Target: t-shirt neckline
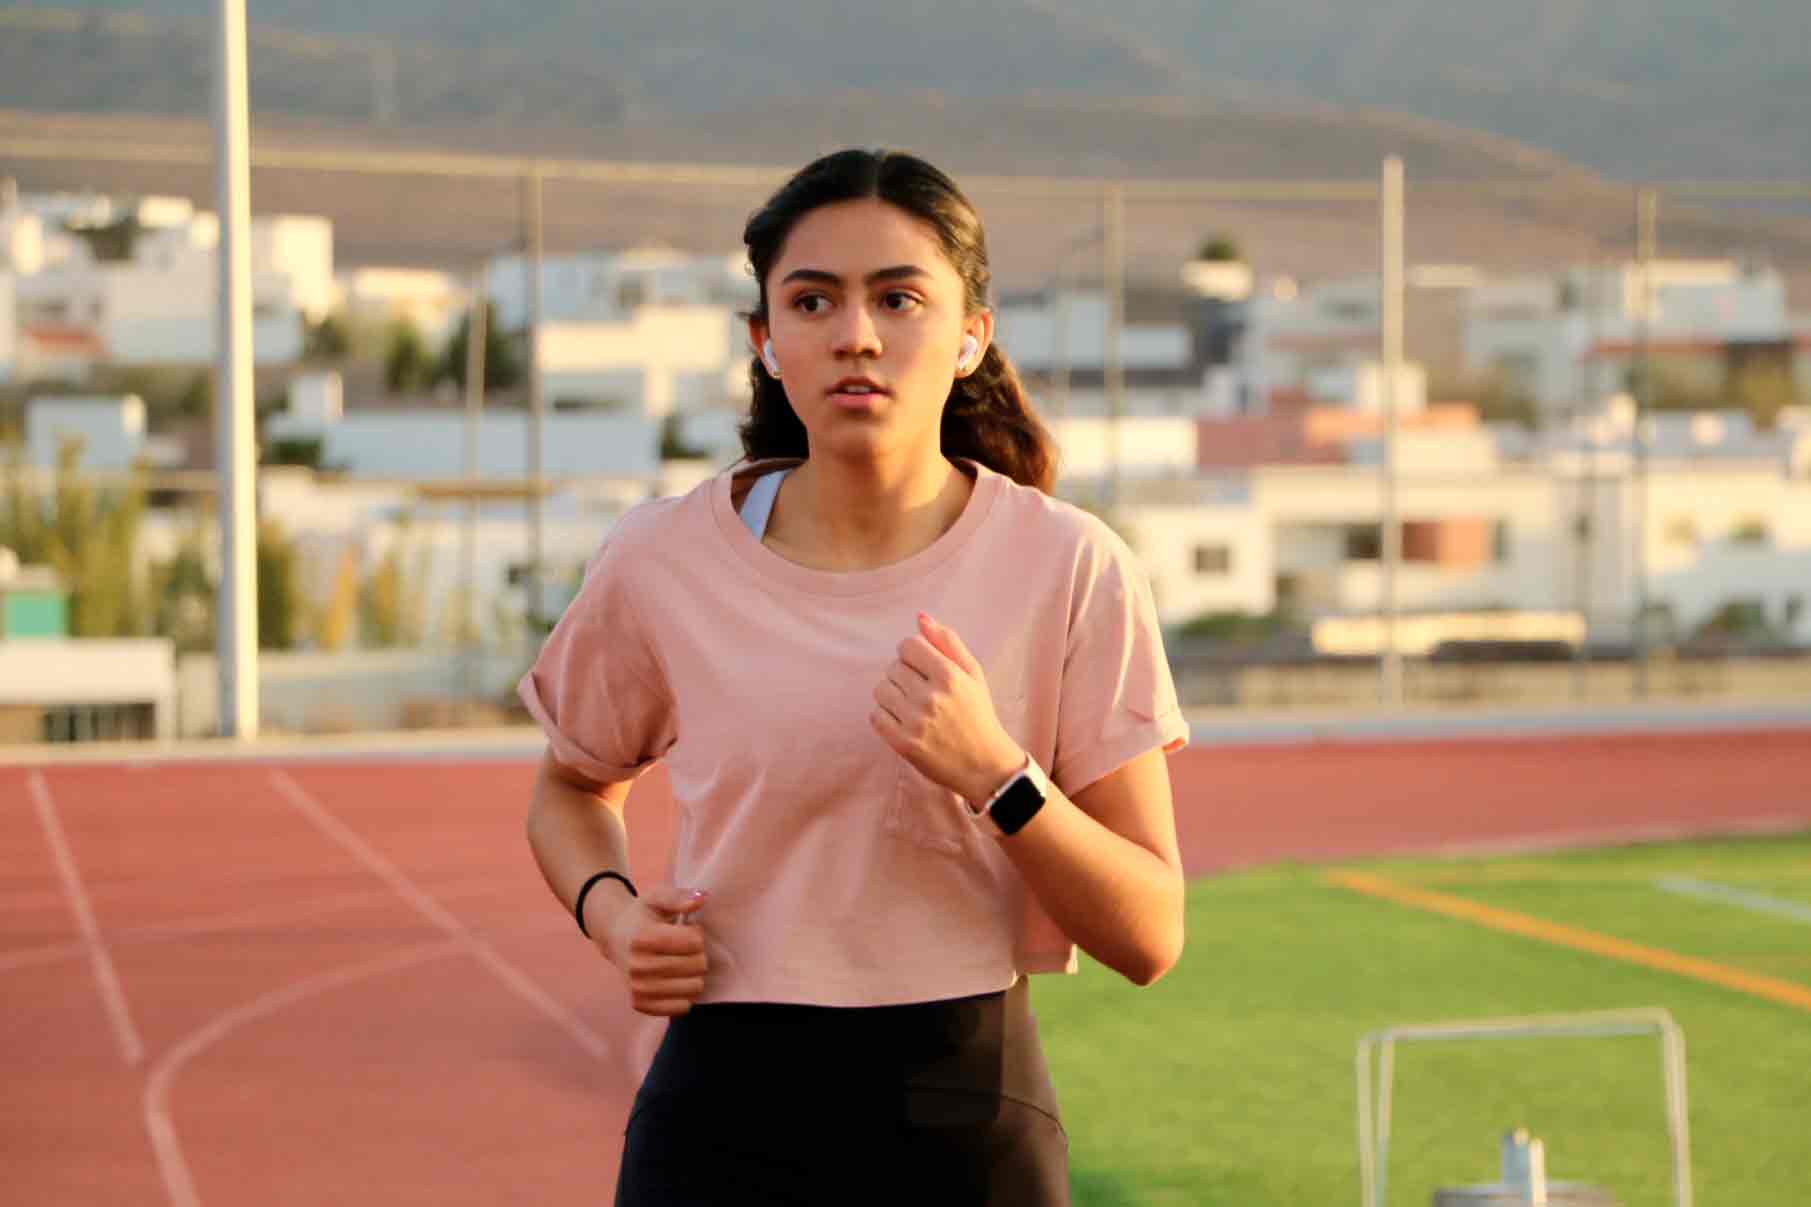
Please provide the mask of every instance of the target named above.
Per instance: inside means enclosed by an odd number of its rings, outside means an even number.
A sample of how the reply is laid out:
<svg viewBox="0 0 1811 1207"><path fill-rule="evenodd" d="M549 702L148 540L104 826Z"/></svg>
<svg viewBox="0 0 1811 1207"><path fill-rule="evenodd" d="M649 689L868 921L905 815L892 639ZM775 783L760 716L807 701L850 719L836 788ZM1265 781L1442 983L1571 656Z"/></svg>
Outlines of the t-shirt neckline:
<svg viewBox="0 0 1811 1207"><path fill-rule="evenodd" d="M735 557L762 579L806 594L847 597L892 591L918 579L958 552L985 520L1005 481L1003 476L967 458L956 459L975 475L971 494L955 523L925 548L898 562L868 570L833 571L808 568L789 560L765 546L740 519L732 503L732 485L736 475L759 474L781 467L795 467L804 462L797 458L777 458L739 464L717 475L710 484L711 510L720 538L726 541Z"/></svg>

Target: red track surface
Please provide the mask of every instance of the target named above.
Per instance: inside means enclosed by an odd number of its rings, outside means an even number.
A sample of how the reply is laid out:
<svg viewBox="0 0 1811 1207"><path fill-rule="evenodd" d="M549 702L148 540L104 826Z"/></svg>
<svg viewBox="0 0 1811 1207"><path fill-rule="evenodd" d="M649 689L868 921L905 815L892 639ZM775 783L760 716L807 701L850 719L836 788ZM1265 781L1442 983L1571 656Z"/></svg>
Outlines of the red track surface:
<svg viewBox="0 0 1811 1207"><path fill-rule="evenodd" d="M521 820L533 769L522 763L406 762L0 768L0 1062L6 1070L0 1124L8 1203L479 1204L607 1201L629 1092L659 1030L628 1012L612 978L543 889L522 839ZM1549 845L1811 823L1811 734L1803 732L1265 746L1192 750L1172 761L1186 859L1193 872L1290 858L1321 859L1495 845ZM664 781L656 774L630 804L639 875L656 879L669 825Z"/></svg>

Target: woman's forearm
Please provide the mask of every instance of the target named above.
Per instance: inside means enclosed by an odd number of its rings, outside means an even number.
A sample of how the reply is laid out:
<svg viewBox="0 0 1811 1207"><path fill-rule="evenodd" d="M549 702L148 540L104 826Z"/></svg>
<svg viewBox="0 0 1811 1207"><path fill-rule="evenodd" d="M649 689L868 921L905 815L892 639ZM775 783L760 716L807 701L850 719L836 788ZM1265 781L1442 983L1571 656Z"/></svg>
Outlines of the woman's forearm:
<svg viewBox="0 0 1811 1207"><path fill-rule="evenodd" d="M1053 787L1049 798L1034 818L1015 834L999 841L1046 912L1081 948L1137 985L1150 985L1175 965L1183 946L1183 881L1180 871L1149 850L1101 824Z"/></svg>
<svg viewBox="0 0 1811 1207"><path fill-rule="evenodd" d="M565 910L571 911L581 885L596 872L610 869L628 875L628 841L621 813L632 783L626 782L586 786L548 759L541 762L525 825L529 847L548 887ZM587 929L595 941L608 934L615 913L634 900L614 882L593 889L585 903Z"/></svg>

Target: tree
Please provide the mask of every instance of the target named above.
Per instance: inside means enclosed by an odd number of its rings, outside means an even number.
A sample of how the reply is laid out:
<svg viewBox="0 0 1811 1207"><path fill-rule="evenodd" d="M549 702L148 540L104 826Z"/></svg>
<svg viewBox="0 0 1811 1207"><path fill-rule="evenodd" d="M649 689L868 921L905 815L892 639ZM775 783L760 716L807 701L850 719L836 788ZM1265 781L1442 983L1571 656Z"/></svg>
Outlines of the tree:
<svg viewBox="0 0 1811 1207"><path fill-rule="evenodd" d="M69 233L84 240L88 245L96 262L122 262L131 260L134 247L144 229L140 224L136 213L128 213L108 224L65 226Z"/></svg>
<svg viewBox="0 0 1811 1207"><path fill-rule="evenodd" d="M384 378L387 389L393 393L413 391L425 388L433 384L434 366L420 334L412 324L405 321L396 323L390 328L384 360Z"/></svg>
<svg viewBox="0 0 1811 1207"><path fill-rule="evenodd" d="M412 574L405 563L408 525L406 518L399 526L397 538L362 585L359 594L359 615L362 644L372 647L414 646L421 642L424 630L425 600L422 584L426 581L426 549Z"/></svg>
<svg viewBox="0 0 1811 1207"><path fill-rule="evenodd" d="M484 325L484 386L487 391L511 389L520 384L525 375L525 366L517 342L499 329L494 303L486 302ZM461 390L465 389L470 331L470 312L459 320L442 353L438 375L439 379L453 381Z"/></svg>
<svg viewBox="0 0 1811 1207"><path fill-rule="evenodd" d="M299 620L302 608L299 578L299 556L295 545L275 520L264 520L258 525L256 557L258 640L261 649L288 650L295 648L300 629Z"/></svg>
<svg viewBox="0 0 1811 1207"><path fill-rule="evenodd" d="M1733 377L1729 385L1730 403L1747 412L1757 429L1768 430L1773 428L1781 411L1798 403L1798 390L1789 366L1776 364L1756 363L1742 368Z"/></svg>
<svg viewBox="0 0 1811 1207"><path fill-rule="evenodd" d="M1196 258L1203 261L1224 262L1243 262L1243 256L1236 242L1226 235L1214 235L1204 241L1197 252Z"/></svg>
<svg viewBox="0 0 1811 1207"><path fill-rule="evenodd" d="M134 557L145 504L145 486L137 476L124 491L96 491L79 471L83 442L73 438L60 444L53 486L48 500L23 484L22 453L16 449L7 457L11 464L5 510L0 516L0 544L14 549L23 562L51 565L69 592L69 627L72 637L137 636L149 628Z"/></svg>
<svg viewBox="0 0 1811 1207"><path fill-rule="evenodd" d="M705 458L709 456L709 450L687 442L684 435L682 416L677 412L671 412L661 421L659 455L662 460L689 459Z"/></svg>
<svg viewBox="0 0 1811 1207"><path fill-rule="evenodd" d="M303 359L307 361L333 363L345 360L350 353L351 337L345 320L338 312L326 315L318 324L308 324L305 329Z"/></svg>
<svg viewBox="0 0 1811 1207"><path fill-rule="evenodd" d="M155 628L157 633L170 639L178 652L204 652L215 648L216 586L206 564L207 512L197 510L173 557L152 567L152 595L155 601Z"/></svg>
<svg viewBox="0 0 1811 1207"><path fill-rule="evenodd" d="M357 547L349 546L342 552L328 599L315 616L314 639L321 649L332 651L343 649L354 639L360 611L360 556Z"/></svg>

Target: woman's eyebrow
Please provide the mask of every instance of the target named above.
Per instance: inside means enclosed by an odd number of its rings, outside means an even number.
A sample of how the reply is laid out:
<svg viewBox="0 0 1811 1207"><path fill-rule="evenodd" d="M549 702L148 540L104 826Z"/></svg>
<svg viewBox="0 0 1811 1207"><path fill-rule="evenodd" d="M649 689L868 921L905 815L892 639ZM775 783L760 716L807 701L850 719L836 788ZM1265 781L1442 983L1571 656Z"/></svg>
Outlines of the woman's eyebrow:
<svg viewBox="0 0 1811 1207"><path fill-rule="evenodd" d="M870 285L883 281L892 281L930 276L927 271L915 265L905 264L879 269L866 275L864 282ZM798 268L787 274L781 281L782 285L798 280L839 286L843 279L835 274L820 269Z"/></svg>

